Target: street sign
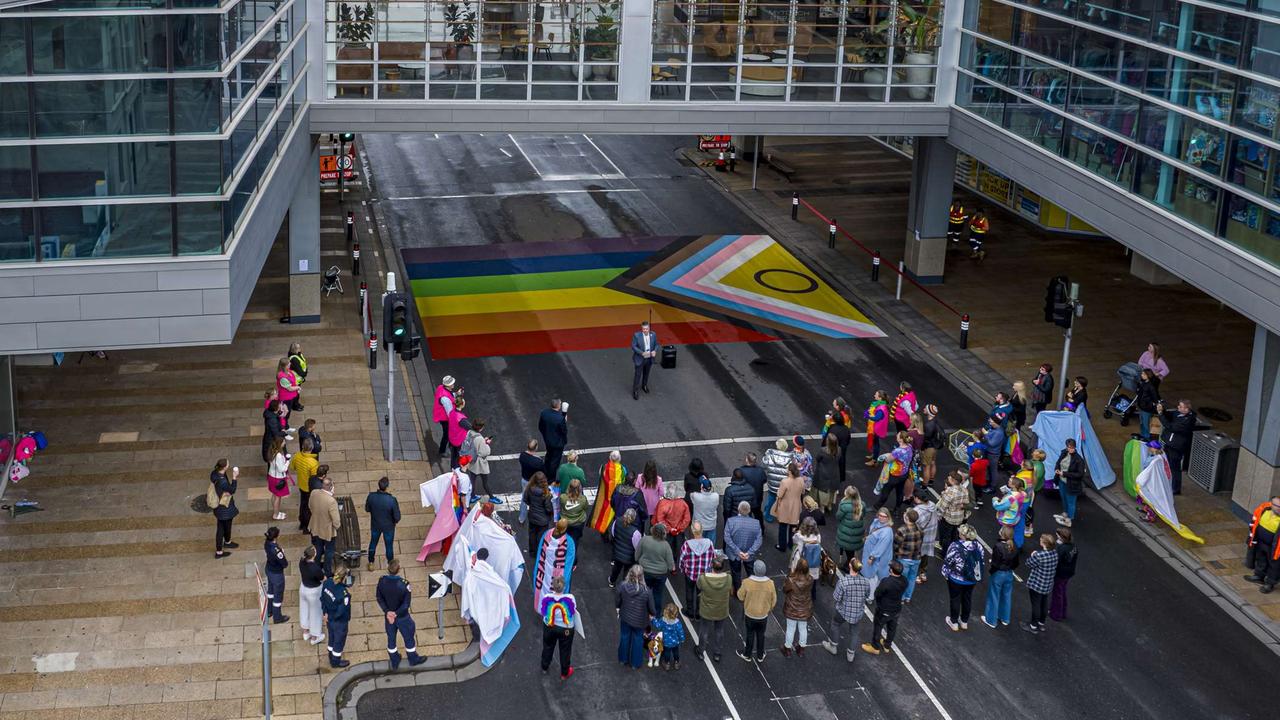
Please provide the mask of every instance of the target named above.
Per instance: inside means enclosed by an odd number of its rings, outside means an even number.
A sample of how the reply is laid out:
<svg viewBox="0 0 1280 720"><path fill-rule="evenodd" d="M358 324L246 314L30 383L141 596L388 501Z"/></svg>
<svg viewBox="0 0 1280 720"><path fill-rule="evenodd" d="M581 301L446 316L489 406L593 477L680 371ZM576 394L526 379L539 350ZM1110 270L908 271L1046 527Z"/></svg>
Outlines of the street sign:
<svg viewBox="0 0 1280 720"><path fill-rule="evenodd" d="M265 583L257 563L255 561L254 566L256 585L258 591L260 608L260 624L265 624L265 620L267 615L268 601Z"/></svg>
<svg viewBox="0 0 1280 720"><path fill-rule="evenodd" d="M356 175L354 169L355 146L352 144L347 147L346 155L320 155L320 161L319 172L320 180L338 180L340 170L344 179L354 179Z"/></svg>
<svg viewBox="0 0 1280 720"><path fill-rule="evenodd" d="M339 168L345 171L348 171L352 169L354 165L352 157L349 155L341 157L338 162Z"/></svg>
<svg viewBox="0 0 1280 720"><path fill-rule="evenodd" d="M732 135L699 135L699 151L720 150L727 150L732 143Z"/></svg>
<svg viewBox="0 0 1280 720"><path fill-rule="evenodd" d="M428 576L428 586L429 598L434 599L439 599L445 597L449 592L452 582L450 578L443 573L433 573Z"/></svg>

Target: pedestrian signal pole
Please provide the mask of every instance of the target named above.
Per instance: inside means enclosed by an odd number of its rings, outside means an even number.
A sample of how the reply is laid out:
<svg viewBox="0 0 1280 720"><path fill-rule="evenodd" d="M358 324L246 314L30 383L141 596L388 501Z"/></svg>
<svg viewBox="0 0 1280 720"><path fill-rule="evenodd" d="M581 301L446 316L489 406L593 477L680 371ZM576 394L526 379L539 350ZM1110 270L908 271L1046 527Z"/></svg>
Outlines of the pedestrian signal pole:
<svg viewBox="0 0 1280 720"><path fill-rule="evenodd" d="M1056 403L1058 407L1062 406L1066 386L1069 379L1068 370L1069 357L1075 317L1082 315L1083 307L1078 301L1079 283L1070 283L1065 321L1066 325L1064 336L1063 355L1060 370Z"/></svg>
<svg viewBox="0 0 1280 720"><path fill-rule="evenodd" d="M395 368L396 350L394 346L394 338L389 334L384 334L384 342L388 348L387 375L388 382L387 411L388 440L387 449L387 459L390 463L394 458L394 449L396 434L394 408L395 384ZM389 297L396 292L396 278L394 273L388 272L386 276L386 290ZM388 311L384 303L384 314ZM390 318L384 318L384 323L388 322Z"/></svg>

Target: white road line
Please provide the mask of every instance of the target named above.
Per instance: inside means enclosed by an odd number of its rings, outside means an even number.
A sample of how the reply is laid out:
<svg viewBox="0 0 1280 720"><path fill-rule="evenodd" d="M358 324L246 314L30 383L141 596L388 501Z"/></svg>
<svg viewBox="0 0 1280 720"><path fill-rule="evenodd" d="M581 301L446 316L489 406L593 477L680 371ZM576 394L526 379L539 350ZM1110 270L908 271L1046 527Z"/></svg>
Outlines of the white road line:
<svg viewBox="0 0 1280 720"><path fill-rule="evenodd" d="M914 667L901 651L900 645L894 644L892 654L896 655L903 665L934 706L943 720L952 720L952 718L940 701ZM869 608L864 607L864 615L874 623L874 616Z"/></svg>
<svg viewBox="0 0 1280 720"><path fill-rule="evenodd" d="M542 176L542 179L547 182L574 181L613 180L618 180L625 179L625 175L615 174L593 173L585 173L581 174L555 174Z"/></svg>
<svg viewBox="0 0 1280 720"><path fill-rule="evenodd" d="M540 179L542 175L540 170L534 164L530 158L521 147L512 134L508 133L508 137L520 153L529 164Z"/></svg>
<svg viewBox="0 0 1280 720"><path fill-rule="evenodd" d="M639 188L620 188L614 189L602 188L580 189L567 189L523 190L480 193L387 197L381 198L381 202L404 201L440 200L487 198L521 196L572 194L595 194L624 193L645 192Z"/></svg>
<svg viewBox="0 0 1280 720"><path fill-rule="evenodd" d="M506 157L511 158L514 156L510 153L504 148L499 148L500 152L502 152Z"/></svg>
<svg viewBox="0 0 1280 720"><path fill-rule="evenodd" d="M583 136L587 141L609 164L613 168L620 178L626 178L625 174L611 159L594 141L591 137L583 133Z"/></svg>
<svg viewBox="0 0 1280 720"><path fill-rule="evenodd" d="M780 436L760 436L758 437L748 437L705 439L606 447L575 449L579 456L584 455L603 454L618 450L622 452L722 445L772 443ZM489 462L515 460L519 458L519 453L496 455L488 458ZM864 438L866 433L852 433L851 438ZM819 439L820 435L804 435L806 440Z"/></svg>
<svg viewBox="0 0 1280 720"><path fill-rule="evenodd" d="M703 652L702 660L710 673L722 698L726 705L733 720L742 720L740 715L720 677L709 654ZM682 612L681 617L682 623L686 625L689 635L695 646L701 644L693 622L685 618ZM684 608L669 578L664 582L671 601L683 612Z"/></svg>

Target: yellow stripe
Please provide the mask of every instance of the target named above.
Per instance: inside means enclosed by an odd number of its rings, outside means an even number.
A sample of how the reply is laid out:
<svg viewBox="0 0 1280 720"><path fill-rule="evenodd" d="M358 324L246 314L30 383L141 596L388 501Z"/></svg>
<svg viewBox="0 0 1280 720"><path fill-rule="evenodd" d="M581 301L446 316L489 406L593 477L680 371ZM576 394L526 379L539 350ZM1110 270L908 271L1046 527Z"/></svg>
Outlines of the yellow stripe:
<svg viewBox="0 0 1280 720"><path fill-rule="evenodd" d="M425 317L434 317L502 312L554 310L606 306L646 304L649 300L605 288L569 288L550 290L430 297L418 299L420 311Z"/></svg>

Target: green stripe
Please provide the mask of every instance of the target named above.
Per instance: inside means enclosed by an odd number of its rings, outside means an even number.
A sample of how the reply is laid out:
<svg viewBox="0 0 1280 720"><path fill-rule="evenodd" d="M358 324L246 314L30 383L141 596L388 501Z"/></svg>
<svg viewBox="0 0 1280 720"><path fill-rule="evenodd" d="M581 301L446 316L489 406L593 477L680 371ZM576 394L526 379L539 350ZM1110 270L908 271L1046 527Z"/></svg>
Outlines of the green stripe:
<svg viewBox="0 0 1280 720"><path fill-rule="evenodd" d="M411 281L412 290L415 297L438 297L442 296L547 290L594 287L601 287L623 273L627 268L596 269L511 275L496 275L453 278L417 279Z"/></svg>

